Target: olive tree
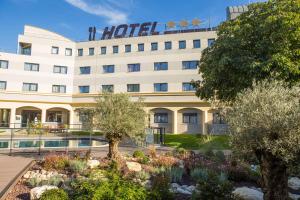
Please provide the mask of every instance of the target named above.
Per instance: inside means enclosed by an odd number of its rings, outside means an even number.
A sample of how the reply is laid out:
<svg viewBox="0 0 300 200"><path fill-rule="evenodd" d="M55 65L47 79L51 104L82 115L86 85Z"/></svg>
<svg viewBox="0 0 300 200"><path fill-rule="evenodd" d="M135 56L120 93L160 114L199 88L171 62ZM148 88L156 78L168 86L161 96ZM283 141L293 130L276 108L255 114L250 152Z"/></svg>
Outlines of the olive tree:
<svg viewBox="0 0 300 200"><path fill-rule="evenodd" d="M253 84L252 89L247 89L237 95L236 100L233 102L231 107L227 109L226 118L229 124L232 137L232 145L235 150L247 155L251 154L256 156L260 164L263 186L264 200L282 199L283 200L288 199L288 183L287 166L296 159L300 151L300 90L298 85L290 88L286 87L286 83L275 81L264 81L260 83Z"/></svg>
<svg viewBox="0 0 300 200"><path fill-rule="evenodd" d="M136 101L131 101L129 96L123 93L117 94L109 93L105 93L107 94L99 95L96 99L96 104L94 112L94 119L95 127L104 133L105 138L108 140L109 146L109 150L108 157L114 160L118 159L119 157L118 147L119 143L123 138L128 137L133 139L138 140L143 138L145 134L145 127L146 113L143 108L144 106L141 98Z"/></svg>

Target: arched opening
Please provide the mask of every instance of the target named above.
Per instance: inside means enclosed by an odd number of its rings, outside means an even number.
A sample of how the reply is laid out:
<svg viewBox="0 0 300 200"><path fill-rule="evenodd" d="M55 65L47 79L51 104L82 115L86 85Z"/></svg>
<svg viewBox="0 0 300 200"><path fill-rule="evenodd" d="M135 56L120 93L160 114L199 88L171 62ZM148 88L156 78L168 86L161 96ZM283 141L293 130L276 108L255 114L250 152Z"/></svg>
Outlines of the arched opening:
<svg viewBox="0 0 300 200"><path fill-rule="evenodd" d="M202 133L202 111L198 109L194 108L184 108L178 111L177 125L178 123L178 132L181 133L199 134Z"/></svg>
<svg viewBox="0 0 300 200"><path fill-rule="evenodd" d="M150 110L150 120L149 118L150 126L153 127L160 127L165 128L165 132L167 133L171 133L173 132L172 127L172 119L173 113L171 110L164 108L155 108Z"/></svg>
<svg viewBox="0 0 300 200"><path fill-rule="evenodd" d="M29 106L23 106L25 107L20 107L16 109L16 114L15 127L26 127L33 122L37 121L41 121L41 117L42 111L40 108Z"/></svg>
<svg viewBox="0 0 300 200"><path fill-rule="evenodd" d="M68 109L58 107L54 107L46 110L46 123L61 124L69 124L70 113Z"/></svg>

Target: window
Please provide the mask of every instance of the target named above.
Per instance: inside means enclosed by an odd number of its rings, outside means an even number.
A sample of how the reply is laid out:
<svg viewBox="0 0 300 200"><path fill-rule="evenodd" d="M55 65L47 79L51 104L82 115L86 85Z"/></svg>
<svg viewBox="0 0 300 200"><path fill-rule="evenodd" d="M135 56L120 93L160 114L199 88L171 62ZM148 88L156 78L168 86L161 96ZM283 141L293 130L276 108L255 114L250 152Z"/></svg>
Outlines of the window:
<svg viewBox="0 0 300 200"><path fill-rule="evenodd" d="M153 42L152 44L151 42L151 51L155 51L158 50L158 43L157 42Z"/></svg>
<svg viewBox="0 0 300 200"><path fill-rule="evenodd" d="M103 65L103 73L114 73L114 65Z"/></svg>
<svg viewBox="0 0 300 200"><path fill-rule="evenodd" d="M0 60L0 68L4 69L8 69L8 61L4 60Z"/></svg>
<svg viewBox="0 0 300 200"><path fill-rule="evenodd" d="M102 92L112 92L110 93L114 92L114 86L112 85L102 85Z"/></svg>
<svg viewBox="0 0 300 200"><path fill-rule="evenodd" d="M83 56L83 49L78 49L78 56Z"/></svg>
<svg viewBox="0 0 300 200"><path fill-rule="evenodd" d="M89 93L90 87L88 86L79 86L79 93Z"/></svg>
<svg viewBox="0 0 300 200"><path fill-rule="evenodd" d="M182 90L185 91L195 91L195 90L194 86L190 83L188 82L184 82L186 83L182 83Z"/></svg>
<svg viewBox="0 0 300 200"><path fill-rule="evenodd" d="M39 64L33 63L24 63L24 70L27 71L39 71Z"/></svg>
<svg viewBox="0 0 300 200"><path fill-rule="evenodd" d="M6 90L6 86L7 82L5 81L0 81L0 90Z"/></svg>
<svg viewBox="0 0 300 200"><path fill-rule="evenodd" d="M23 83L23 91L38 91L38 84L36 83Z"/></svg>
<svg viewBox="0 0 300 200"><path fill-rule="evenodd" d="M201 41L199 40L193 40L193 48L201 48Z"/></svg>
<svg viewBox="0 0 300 200"><path fill-rule="evenodd" d="M18 52L22 55L31 55L31 44L29 43L19 43L20 51Z"/></svg>
<svg viewBox="0 0 300 200"><path fill-rule="evenodd" d="M114 54L118 53L118 46L113 46L113 52Z"/></svg>
<svg viewBox="0 0 300 200"><path fill-rule="evenodd" d="M165 50L169 50L172 49L172 42L168 41L169 42L165 42Z"/></svg>
<svg viewBox="0 0 300 200"><path fill-rule="evenodd" d="M197 124L197 113L183 113L183 123L192 124Z"/></svg>
<svg viewBox="0 0 300 200"><path fill-rule="evenodd" d="M131 45L129 44L130 45L125 45L125 51L126 53L131 52Z"/></svg>
<svg viewBox="0 0 300 200"><path fill-rule="evenodd" d="M182 69L197 69L198 65L199 65L199 61L182 61Z"/></svg>
<svg viewBox="0 0 300 200"><path fill-rule="evenodd" d="M68 56L72 56L72 49L70 48L66 48L65 51L65 55Z"/></svg>
<svg viewBox="0 0 300 200"><path fill-rule="evenodd" d="M168 62L155 62L154 65L154 70L157 71L164 70L168 70Z"/></svg>
<svg viewBox="0 0 300 200"><path fill-rule="evenodd" d="M90 69L92 69L88 66L84 67L80 67L80 74L90 74Z"/></svg>
<svg viewBox="0 0 300 200"><path fill-rule="evenodd" d="M101 47L101 55L105 55L106 53L106 47Z"/></svg>
<svg viewBox="0 0 300 200"><path fill-rule="evenodd" d="M52 48L51 53L54 54L59 54L59 47L52 46Z"/></svg>
<svg viewBox="0 0 300 200"><path fill-rule="evenodd" d="M224 115L220 114L222 113L216 112L214 113L213 114L213 124L226 124L225 118Z"/></svg>
<svg viewBox="0 0 300 200"><path fill-rule="evenodd" d="M94 54L94 48L89 48L89 56L95 55Z"/></svg>
<svg viewBox="0 0 300 200"><path fill-rule="evenodd" d="M154 123L168 123L168 113L155 113L154 116Z"/></svg>
<svg viewBox="0 0 300 200"><path fill-rule="evenodd" d="M208 47L210 47L215 43L215 39L213 37L212 39L208 39Z"/></svg>
<svg viewBox="0 0 300 200"><path fill-rule="evenodd" d="M66 93L66 86L64 85L52 85L52 92L55 93Z"/></svg>
<svg viewBox="0 0 300 200"><path fill-rule="evenodd" d="M57 66L55 65L53 69L53 73L67 74L67 67L65 66Z"/></svg>
<svg viewBox="0 0 300 200"><path fill-rule="evenodd" d="M139 44L138 45L138 50L139 52L144 51L144 45L145 44L141 43Z"/></svg>
<svg viewBox="0 0 300 200"><path fill-rule="evenodd" d="M128 64L128 72L136 72L140 71L140 64L138 63L136 64Z"/></svg>
<svg viewBox="0 0 300 200"><path fill-rule="evenodd" d="M185 49L186 47L186 42L184 39L183 41L179 41L179 49Z"/></svg>
<svg viewBox="0 0 300 200"><path fill-rule="evenodd" d="M127 92L140 92L140 85L138 84L127 84Z"/></svg>
<svg viewBox="0 0 300 200"><path fill-rule="evenodd" d="M168 83L155 83L154 86L154 91L157 92L164 92L168 91Z"/></svg>

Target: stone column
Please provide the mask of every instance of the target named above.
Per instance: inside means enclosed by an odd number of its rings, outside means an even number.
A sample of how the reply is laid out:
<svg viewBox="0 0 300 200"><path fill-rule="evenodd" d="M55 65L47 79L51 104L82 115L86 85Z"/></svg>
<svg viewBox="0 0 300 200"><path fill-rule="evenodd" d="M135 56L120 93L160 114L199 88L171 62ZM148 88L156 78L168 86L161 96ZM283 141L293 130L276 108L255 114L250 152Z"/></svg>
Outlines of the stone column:
<svg viewBox="0 0 300 200"><path fill-rule="evenodd" d="M46 123L46 116L47 110L48 109L44 108L42 110L41 116L42 114L41 118L41 122L42 124Z"/></svg>
<svg viewBox="0 0 300 200"><path fill-rule="evenodd" d="M178 119L177 121L178 117L177 119L177 112L178 114L177 110L173 110L173 114L172 127L172 132L175 134L179 133L178 132Z"/></svg>
<svg viewBox="0 0 300 200"><path fill-rule="evenodd" d="M207 131L208 126L207 128L208 116L208 112L207 110L203 110L202 113L201 123L202 129L202 134L204 135L208 134L208 129Z"/></svg>
<svg viewBox="0 0 300 200"><path fill-rule="evenodd" d="M69 127L70 129L74 128L74 122L75 124L74 120L74 116L75 112L73 108L72 107L69 111Z"/></svg>
<svg viewBox="0 0 300 200"><path fill-rule="evenodd" d="M9 119L10 126L8 127L12 128L16 127L15 126L14 122L15 124L16 113L16 108L11 108L10 111L10 121Z"/></svg>

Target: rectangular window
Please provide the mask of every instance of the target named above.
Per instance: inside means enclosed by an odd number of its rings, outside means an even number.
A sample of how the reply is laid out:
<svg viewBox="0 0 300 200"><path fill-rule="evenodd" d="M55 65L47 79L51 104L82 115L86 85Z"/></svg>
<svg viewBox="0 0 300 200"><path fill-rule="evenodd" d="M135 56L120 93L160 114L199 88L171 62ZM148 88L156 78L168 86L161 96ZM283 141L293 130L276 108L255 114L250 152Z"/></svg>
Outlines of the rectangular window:
<svg viewBox="0 0 300 200"><path fill-rule="evenodd" d="M197 121L198 116L197 118L197 113L183 113L183 123L190 124L197 124L198 119Z"/></svg>
<svg viewBox="0 0 300 200"><path fill-rule="evenodd" d="M125 51L126 53L131 52L131 45L129 44L127 45L125 45Z"/></svg>
<svg viewBox="0 0 300 200"><path fill-rule="evenodd" d="M89 48L89 56L95 55L94 54L94 48Z"/></svg>
<svg viewBox="0 0 300 200"><path fill-rule="evenodd" d="M36 83L23 83L23 89L21 90L26 91L38 91L38 84Z"/></svg>
<svg viewBox="0 0 300 200"><path fill-rule="evenodd" d="M80 67L80 74L90 74L91 68L90 66L85 66L87 67Z"/></svg>
<svg viewBox="0 0 300 200"><path fill-rule="evenodd" d="M193 85L189 82L184 82L186 83L182 83L182 90L185 91L195 91L195 89Z"/></svg>
<svg viewBox="0 0 300 200"><path fill-rule="evenodd" d="M114 85L102 85L102 92L108 92L113 93L114 91Z"/></svg>
<svg viewBox="0 0 300 200"><path fill-rule="evenodd" d="M83 56L83 49L78 49L78 56Z"/></svg>
<svg viewBox="0 0 300 200"><path fill-rule="evenodd" d="M138 45L138 50L139 52L144 51L144 45L145 44L141 43L139 44Z"/></svg>
<svg viewBox="0 0 300 200"><path fill-rule="evenodd" d="M79 93L89 93L90 87L91 86L79 86Z"/></svg>
<svg viewBox="0 0 300 200"><path fill-rule="evenodd" d="M113 54L117 54L119 49L118 50L118 46L113 46Z"/></svg>
<svg viewBox="0 0 300 200"><path fill-rule="evenodd" d="M140 92L140 85L138 84L127 84L127 92Z"/></svg>
<svg viewBox="0 0 300 200"><path fill-rule="evenodd" d="M136 72L140 71L140 64L138 63L134 64L128 64L128 72Z"/></svg>
<svg viewBox="0 0 300 200"><path fill-rule="evenodd" d="M199 65L199 61L195 60L193 61L182 61L182 69L197 69L197 68Z"/></svg>
<svg viewBox="0 0 300 200"><path fill-rule="evenodd" d="M19 52L21 55L31 55L31 44L29 43L19 43L19 49L20 47Z"/></svg>
<svg viewBox="0 0 300 200"><path fill-rule="evenodd" d="M7 82L5 81L0 81L0 90L6 90L6 86Z"/></svg>
<svg viewBox="0 0 300 200"><path fill-rule="evenodd" d="M114 65L103 65L103 73L114 73Z"/></svg>
<svg viewBox="0 0 300 200"><path fill-rule="evenodd" d="M168 62L155 62L154 65L154 70L157 71L164 70L168 70Z"/></svg>
<svg viewBox="0 0 300 200"><path fill-rule="evenodd" d="M52 48L51 53L54 54L59 54L59 47L52 46Z"/></svg>
<svg viewBox="0 0 300 200"><path fill-rule="evenodd" d="M193 48L201 48L201 42L198 38L197 40L193 40Z"/></svg>
<svg viewBox="0 0 300 200"><path fill-rule="evenodd" d="M168 123L168 113L155 113L154 116L154 123Z"/></svg>
<svg viewBox="0 0 300 200"><path fill-rule="evenodd" d="M65 55L68 56L72 56L72 49L70 48L66 48L65 51Z"/></svg>
<svg viewBox="0 0 300 200"><path fill-rule="evenodd" d="M24 70L27 71L39 71L39 64L33 63L24 63Z"/></svg>
<svg viewBox="0 0 300 200"><path fill-rule="evenodd" d="M55 93L66 93L66 86L64 85L52 85L52 92Z"/></svg>
<svg viewBox="0 0 300 200"><path fill-rule="evenodd" d="M167 92L168 90L168 83L155 83L154 86L154 91L157 92Z"/></svg>
<svg viewBox="0 0 300 200"><path fill-rule="evenodd" d="M166 42L165 43L165 50L169 50L172 49L172 42L170 41Z"/></svg>
<svg viewBox="0 0 300 200"><path fill-rule="evenodd" d="M8 69L8 61L6 60L0 60L0 68L4 69Z"/></svg>
<svg viewBox="0 0 300 200"><path fill-rule="evenodd" d="M151 42L151 51L155 51L158 50L158 43L157 42L153 42L152 44Z"/></svg>
<svg viewBox="0 0 300 200"><path fill-rule="evenodd" d="M184 40L180 41L179 42L179 49L186 49L186 41Z"/></svg>
<svg viewBox="0 0 300 200"><path fill-rule="evenodd" d="M215 112L214 114L213 112L213 124L226 124L225 118L224 115L219 112Z"/></svg>
<svg viewBox="0 0 300 200"><path fill-rule="evenodd" d="M101 47L101 55L105 55L106 53L106 47Z"/></svg>
<svg viewBox="0 0 300 200"><path fill-rule="evenodd" d="M208 47L210 47L215 43L215 39L213 38L209 39L208 40Z"/></svg>
<svg viewBox="0 0 300 200"><path fill-rule="evenodd" d="M65 66L56 66L56 64L53 68L53 73L67 74L67 67Z"/></svg>

